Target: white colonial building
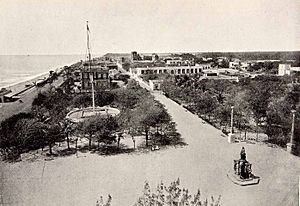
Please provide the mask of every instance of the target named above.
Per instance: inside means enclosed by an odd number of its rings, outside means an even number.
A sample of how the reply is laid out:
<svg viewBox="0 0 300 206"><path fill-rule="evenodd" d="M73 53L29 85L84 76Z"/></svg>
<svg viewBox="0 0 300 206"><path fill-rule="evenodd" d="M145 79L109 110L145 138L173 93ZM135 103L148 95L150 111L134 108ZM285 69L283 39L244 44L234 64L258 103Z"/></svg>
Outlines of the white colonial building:
<svg viewBox="0 0 300 206"><path fill-rule="evenodd" d="M291 67L291 64L279 64L278 69L278 76L291 75L292 72L300 72L300 67Z"/></svg>
<svg viewBox="0 0 300 206"><path fill-rule="evenodd" d="M205 70L211 69L211 64L198 64L200 65L192 66L181 66L163 67L155 67L137 68L131 68L130 71L133 74L139 76L139 75L150 74L163 74L182 75L189 75L196 74L200 73Z"/></svg>

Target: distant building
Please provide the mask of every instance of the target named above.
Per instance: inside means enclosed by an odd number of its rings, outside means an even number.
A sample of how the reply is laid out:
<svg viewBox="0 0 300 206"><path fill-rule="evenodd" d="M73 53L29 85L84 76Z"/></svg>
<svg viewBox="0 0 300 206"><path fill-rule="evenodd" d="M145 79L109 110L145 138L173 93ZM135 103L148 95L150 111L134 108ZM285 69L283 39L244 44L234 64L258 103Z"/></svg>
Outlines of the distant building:
<svg viewBox="0 0 300 206"><path fill-rule="evenodd" d="M238 69L247 70L249 66L249 63L247 62L242 62L238 60L234 61L229 62L229 68L232 69Z"/></svg>
<svg viewBox="0 0 300 206"><path fill-rule="evenodd" d="M300 67L291 67L291 64L279 64L278 69L278 76L290 75L295 72L300 72Z"/></svg>
<svg viewBox="0 0 300 206"><path fill-rule="evenodd" d="M159 60L159 56L157 54L153 53L152 56L152 61L158 61Z"/></svg>
<svg viewBox="0 0 300 206"><path fill-rule="evenodd" d="M278 69L278 74L279 76L290 75L291 71L291 64L279 64Z"/></svg>
<svg viewBox="0 0 300 206"><path fill-rule="evenodd" d="M214 76L215 77L219 76L219 70L217 69L205 69L207 70L203 70L204 76L205 77L209 77Z"/></svg>
<svg viewBox="0 0 300 206"><path fill-rule="evenodd" d="M136 68L132 68L130 69L131 73L132 73L139 76L139 75L148 74L162 74L181 75L189 75L201 73L202 71L206 69L207 70L211 68L211 64L200 64L196 66L180 66L162 67L152 67L140 68L142 67Z"/></svg>
<svg viewBox="0 0 300 206"><path fill-rule="evenodd" d="M137 61L141 59L139 55L136 51L132 51L131 54L131 60L133 61Z"/></svg>
<svg viewBox="0 0 300 206"><path fill-rule="evenodd" d="M177 58L171 59L173 58L167 58L169 59L165 59L165 62L167 66L181 66L182 65L182 61L181 58Z"/></svg>
<svg viewBox="0 0 300 206"><path fill-rule="evenodd" d="M166 65L169 66L194 66L195 64L194 59L184 59L184 61L182 57L172 57L174 58L169 57L164 59Z"/></svg>
<svg viewBox="0 0 300 206"><path fill-rule="evenodd" d="M152 61L152 54L151 56L147 55L143 55L142 58L142 60L147 61Z"/></svg>
<svg viewBox="0 0 300 206"><path fill-rule="evenodd" d="M241 62L240 67L240 69L245 70L247 70L249 68L249 64L246 62Z"/></svg>
<svg viewBox="0 0 300 206"><path fill-rule="evenodd" d="M81 90L84 92L90 92L91 90L92 85L91 82L91 77L93 77L94 82L94 86L95 90L99 90L106 89L110 87L109 70L107 66L106 65L94 63L92 62L90 66L88 62L87 62L83 64L82 73L82 79Z"/></svg>
<svg viewBox="0 0 300 206"><path fill-rule="evenodd" d="M107 69L112 70L117 70L118 69L118 65L115 63L109 62L111 63L107 63L106 65Z"/></svg>
<svg viewBox="0 0 300 206"><path fill-rule="evenodd" d="M230 62L229 63L229 68L232 69L239 69L240 65L240 62L232 61Z"/></svg>

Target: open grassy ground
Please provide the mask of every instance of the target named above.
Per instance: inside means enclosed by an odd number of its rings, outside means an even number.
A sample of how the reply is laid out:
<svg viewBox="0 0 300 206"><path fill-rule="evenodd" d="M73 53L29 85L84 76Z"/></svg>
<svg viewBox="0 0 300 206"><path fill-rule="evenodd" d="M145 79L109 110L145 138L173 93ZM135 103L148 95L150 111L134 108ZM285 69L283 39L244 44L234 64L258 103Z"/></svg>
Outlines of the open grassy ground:
<svg viewBox="0 0 300 206"><path fill-rule="evenodd" d="M156 98L165 104L173 119L178 125L178 129L188 145L184 147L174 148L145 153L136 153L106 156L100 156L96 154L80 153L78 157L74 155L49 161L42 160L33 162L1 163L0 186L0 204L7 203L14 205L27 205L32 206L39 205L78 205L82 206L95 205L96 199L101 195L112 194L114 206L133 205L141 193L146 179L154 189L160 181L168 183L180 177L182 186L189 188L191 192L196 192L196 188L200 188L203 197L222 195L221 205L298 205L298 183L300 168L300 159L281 149L268 147L263 145L241 143L231 144L227 143L226 137L222 136L221 132L208 124L202 124L203 121L174 102L159 94L155 94ZM261 177L261 182L257 185L242 187L234 184L226 177L227 173L233 166L233 159L238 159L240 150L243 145L246 149L247 158L253 165L254 174Z"/></svg>

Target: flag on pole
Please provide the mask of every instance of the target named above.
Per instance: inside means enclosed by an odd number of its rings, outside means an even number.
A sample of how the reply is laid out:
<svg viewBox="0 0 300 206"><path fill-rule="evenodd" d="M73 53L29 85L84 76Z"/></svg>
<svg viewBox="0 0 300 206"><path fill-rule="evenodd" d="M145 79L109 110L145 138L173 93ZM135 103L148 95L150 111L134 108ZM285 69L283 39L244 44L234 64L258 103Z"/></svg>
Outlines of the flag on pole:
<svg viewBox="0 0 300 206"><path fill-rule="evenodd" d="M87 31L90 32L88 24L88 21L87 24Z"/></svg>

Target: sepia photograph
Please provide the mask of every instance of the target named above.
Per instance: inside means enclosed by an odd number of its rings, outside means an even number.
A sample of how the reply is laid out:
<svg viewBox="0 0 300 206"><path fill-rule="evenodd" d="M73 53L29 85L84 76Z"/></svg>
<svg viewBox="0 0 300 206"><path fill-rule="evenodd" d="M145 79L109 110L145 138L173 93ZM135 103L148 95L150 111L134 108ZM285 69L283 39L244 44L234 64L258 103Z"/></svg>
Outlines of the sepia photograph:
<svg viewBox="0 0 300 206"><path fill-rule="evenodd" d="M33 0L0 0L0 206L296 206L300 204L300 0Z"/></svg>

